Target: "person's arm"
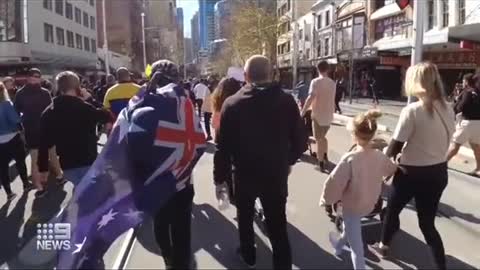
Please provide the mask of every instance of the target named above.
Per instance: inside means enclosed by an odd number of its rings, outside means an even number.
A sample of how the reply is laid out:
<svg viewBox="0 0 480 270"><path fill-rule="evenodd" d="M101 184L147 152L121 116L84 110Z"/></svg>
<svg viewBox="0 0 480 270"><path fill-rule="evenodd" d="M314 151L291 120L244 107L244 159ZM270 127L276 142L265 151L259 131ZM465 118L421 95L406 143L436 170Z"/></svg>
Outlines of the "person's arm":
<svg viewBox="0 0 480 270"><path fill-rule="evenodd" d="M301 112L302 117L305 116L306 113L310 107L312 103L316 93L315 92L315 85L316 81L314 80L313 80L310 85L308 97L307 98Z"/></svg>
<svg viewBox="0 0 480 270"><path fill-rule="evenodd" d="M455 104L454 109L455 114L457 114L463 112L465 105L470 103L472 98L472 94L469 92L465 92L465 91L460 94L460 96L458 102Z"/></svg>
<svg viewBox="0 0 480 270"><path fill-rule="evenodd" d="M22 114L23 112L23 108L22 97L21 92L17 92L14 103L14 107L18 114Z"/></svg>
<svg viewBox="0 0 480 270"><path fill-rule="evenodd" d="M214 160L214 179L215 185L219 185L223 184L232 177L232 163L231 158L232 137L231 139L232 133L236 131L232 129L232 115L230 107L225 103L220 114L220 127L217 133L216 142L216 150Z"/></svg>
<svg viewBox="0 0 480 270"><path fill-rule="evenodd" d="M341 200L344 192L352 176L352 171L351 164L344 157L342 159L329 176L326 182L325 182L321 198L320 203L321 204L331 205Z"/></svg>
<svg viewBox="0 0 480 270"><path fill-rule="evenodd" d="M52 123L52 106L49 106L42 115L40 121L40 134L38 160L38 165L40 173L44 173L48 172L49 164L49 149L53 147L55 143L54 142L54 137L56 133L57 133L55 129L58 126Z"/></svg>
<svg viewBox="0 0 480 270"><path fill-rule="evenodd" d="M390 158L395 158L402 150L405 144L413 134L415 126L414 119L414 114L408 107L403 109L400 115L393 137L389 144L389 145L386 151L386 155Z"/></svg>
<svg viewBox="0 0 480 270"><path fill-rule="evenodd" d="M304 123L299 113L299 110L295 103L293 97L289 96L288 99L288 106L291 116L291 122L292 124L290 132L290 151L289 162L290 166L294 165L298 159L307 149L307 142L308 138Z"/></svg>
<svg viewBox="0 0 480 270"><path fill-rule="evenodd" d="M6 113L7 121L13 125L19 125L21 122L21 120L12 103L8 102L7 108L6 109Z"/></svg>

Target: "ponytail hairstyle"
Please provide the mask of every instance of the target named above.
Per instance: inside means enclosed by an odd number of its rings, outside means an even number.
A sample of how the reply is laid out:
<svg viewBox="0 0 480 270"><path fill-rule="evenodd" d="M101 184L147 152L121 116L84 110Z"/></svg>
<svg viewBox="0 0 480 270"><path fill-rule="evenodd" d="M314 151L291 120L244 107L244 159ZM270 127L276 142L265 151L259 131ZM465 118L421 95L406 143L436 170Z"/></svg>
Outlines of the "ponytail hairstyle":
<svg viewBox="0 0 480 270"><path fill-rule="evenodd" d="M434 110L434 102L436 101L440 102L441 106L445 108L447 106L445 98L445 94L442 80L437 67L435 64L428 62L423 62L410 67L407 71L405 81L405 87L407 95L418 97L422 101L425 108L430 115L433 116Z"/></svg>
<svg viewBox="0 0 480 270"><path fill-rule="evenodd" d="M355 118L351 120L347 126L347 129L352 132L357 139L367 142L371 141L375 135L377 128L377 119L381 117L382 113L378 110L373 109L363 113L358 114Z"/></svg>

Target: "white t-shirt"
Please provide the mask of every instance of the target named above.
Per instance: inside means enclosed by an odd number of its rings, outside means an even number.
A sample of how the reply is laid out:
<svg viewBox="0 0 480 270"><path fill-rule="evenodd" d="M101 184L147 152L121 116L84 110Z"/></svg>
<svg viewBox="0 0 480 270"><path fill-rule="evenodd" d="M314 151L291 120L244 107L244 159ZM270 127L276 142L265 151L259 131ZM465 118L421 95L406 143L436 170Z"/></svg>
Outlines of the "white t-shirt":
<svg viewBox="0 0 480 270"><path fill-rule="evenodd" d="M336 85L334 81L327 77L320 76L313 80L310 85L309 94L313 98L312 105L312 117L318 125L323 126L330 126L332 121L333 121L335 109L335 99Z"/></svg>
<svg viewBox="0 0 480 270"><path fill-rule="evenodd" d="M207 86L201 83L198 83L194 88L193 92L194 92L196 99L200 99L204 100L209 90Z"/></svg>
<svg viewBox="0 0 480 270"><path fill-rule="evenodd" d="M401 156L400 164L414 166L427 166L439 164L445 162L448 149L451 139L455 129L455 115L453 109L448 105L444 107L438 102L434 103L435 110L432 115L424 108L422 100L408 105L402 110L393 138L394 140L406 143ZM444 125L440 117L443 117Z"/></svg>

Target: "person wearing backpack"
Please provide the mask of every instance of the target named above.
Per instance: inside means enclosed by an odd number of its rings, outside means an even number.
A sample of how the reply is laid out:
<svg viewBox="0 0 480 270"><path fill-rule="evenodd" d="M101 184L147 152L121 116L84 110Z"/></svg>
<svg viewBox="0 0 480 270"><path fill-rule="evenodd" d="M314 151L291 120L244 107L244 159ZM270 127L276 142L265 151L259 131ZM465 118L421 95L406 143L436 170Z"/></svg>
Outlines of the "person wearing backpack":
<svg viewBox="0 0 480 270"><path fill-rule="evenodd" d="M476 169L469 174L476 177L480 177L480 74L472 75L474 74L468 74L464 76L464 86L465 88L459 100L455 105L454 109L456 114L462 113L462 119L456 127L456 130L453 136L453 141L450 147L447 158L449 162L458 152L460 148L464 143L469 142L474 153L476 161Z"/></svg>

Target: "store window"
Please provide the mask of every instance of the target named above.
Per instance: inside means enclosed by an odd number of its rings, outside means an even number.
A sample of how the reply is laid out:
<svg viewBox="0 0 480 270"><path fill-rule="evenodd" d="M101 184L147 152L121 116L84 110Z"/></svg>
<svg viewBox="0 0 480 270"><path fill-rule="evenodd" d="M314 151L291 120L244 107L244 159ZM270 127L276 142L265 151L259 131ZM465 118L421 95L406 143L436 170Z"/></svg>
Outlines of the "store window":
<svg viewBox="0 0 480 270"><path fill-rule="evenodd" d="M49 43L53 43L54 41L53 26L50 24L44 23L44 41Z"/></svg>
<svg viewBox="0 0 480 270"><path fill-rule="evenodd" d="M459 24L465 24L466 20L466 13L465 4L465 0L458 0L459 2L459 7L458 5L459 11Z"/></svg>
<svg viewBox="0 0 480 270"><path fill-rule="evenodd" d="M67 46L71 48L74 48L75 47L74 40L74 33L70 31L67 30Z"/></svg>
<svg viewBox="0 0 480 270"><path fill-rule="evenodd" d="M65 45L65 33L64 29L63 29L59 27L56 28L56 33L57 43L58 45L63 46Z"/></svg>

